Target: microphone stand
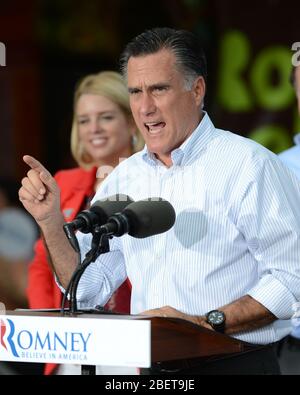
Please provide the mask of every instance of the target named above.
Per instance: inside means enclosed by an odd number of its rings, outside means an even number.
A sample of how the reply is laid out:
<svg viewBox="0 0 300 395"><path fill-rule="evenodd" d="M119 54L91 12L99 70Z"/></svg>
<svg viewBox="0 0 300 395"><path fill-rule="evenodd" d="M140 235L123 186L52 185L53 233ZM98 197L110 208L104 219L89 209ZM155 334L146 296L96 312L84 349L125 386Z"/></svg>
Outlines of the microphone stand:
<svg viewBox="0 0 300 395"><path fill-rule="evenodd" d="M94 229L92 241L91 246L92 246L91 250L87 253L85 258L83 262L77 268L74 273L72 277L72 282L70 286L70 310L71 314L75 314L79 312L77 308L77 300L76 295L79 282L82 275L88 266L93 262L102 254L106 253L110 251L109 240L111 236L106 234L101 227L97 225Z"/></svg>
<svg viewBox="0 0 300 395"><path fill-rule="evenodd" d="M70 289L70 311L71 315L75 314L79 312L77 308L77 299L76 297L78 285L81 277L87 267L98 258L99 255L106 253L110 251L109 244L109 240L111 237L101 230L100 226L96 226L93 232L92 245L91 250L87 253L85 258L83 262L78 266L73 275L71 280ZM81 365L81 375L96 375L96 367L92 365Z"/></svg>

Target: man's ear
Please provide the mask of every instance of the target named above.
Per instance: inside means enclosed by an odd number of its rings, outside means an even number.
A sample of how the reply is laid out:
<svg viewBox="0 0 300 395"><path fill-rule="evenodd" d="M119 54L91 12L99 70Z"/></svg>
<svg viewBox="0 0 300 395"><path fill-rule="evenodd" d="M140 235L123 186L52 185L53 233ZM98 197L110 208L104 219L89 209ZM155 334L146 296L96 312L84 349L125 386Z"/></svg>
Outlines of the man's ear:
<svg viewBox="0 0 300 395"><path fill-rule="evenodd" d="M196 104L200 106L203 102L205 95L206 90L206 86L204 78L201 76L200 76L194 81L193 86L193 91L196 103Z"/></svg>

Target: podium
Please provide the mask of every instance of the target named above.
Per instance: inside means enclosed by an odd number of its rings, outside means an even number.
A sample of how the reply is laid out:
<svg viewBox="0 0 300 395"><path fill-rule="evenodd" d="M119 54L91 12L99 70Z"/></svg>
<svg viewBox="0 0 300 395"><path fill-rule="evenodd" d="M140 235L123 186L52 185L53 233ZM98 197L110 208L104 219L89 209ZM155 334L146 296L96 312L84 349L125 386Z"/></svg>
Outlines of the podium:
<svg viewBox="0 0 300 395"><path fill-rule="evenodd" d="M197 358L220 357L226 355L249 351L257 347L225 335L217 333L184 320L173 318L165 318L159 317L95 314L83 313L72 315L62 315L57 312L41 312L26 310L24 311L13 311L0 315L0 360L7 361L81 364L89 366L96 365L150 367L152 363Z"/></svg>
<svg viewBox="0 0 300 395"><path fill-rule="evenodd" d="M250 344L228 336L199 326L188 321L172 318L163 318L153 317L151 320L151 361L155 362L174 361L184 359L215 357L219 357L230 354L235 354L256 349L256 347Z"/></svg>

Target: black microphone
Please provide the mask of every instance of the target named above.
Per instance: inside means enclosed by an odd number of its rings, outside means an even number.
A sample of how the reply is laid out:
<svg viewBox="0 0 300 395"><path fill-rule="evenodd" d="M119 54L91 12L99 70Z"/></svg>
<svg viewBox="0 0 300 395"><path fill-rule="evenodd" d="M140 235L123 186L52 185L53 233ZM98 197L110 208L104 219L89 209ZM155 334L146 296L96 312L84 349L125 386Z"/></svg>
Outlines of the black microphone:
<svg viewBox="0 0 300 395"><path fill-rule="evenodd" d="M119 237L127 233L136 238L145 238L168 231L175 224L176 214L174 208L169 202L161 198L150 198L147 199L131 203L120 213L118 213L110 217L105 225L101 226L100 230L109 235Z"/></svg>
<svg viewBox="0 0 300 395"><path fill-rule="evenodd" d="M84 210L79 213L74 220L66 224L74 230L72 231L79 230L83 233L89 233L93 230L96 225L102 225L106 223L109 217L110 217L114 214L121 212L133 201L129 196L122 194L116 194L100 200L96 201L88 210Z"/></svg>
<svg viewBox="0 0 300 395"><path fill-rule="evenodd" d="M122 194L116 194L103 199L98 200L91 206L89 210L84 210L79 213L73 221L64 224L63 227L65 233L70 243L76 252L80 252L80 248L75 234L75 230L79 230L83 233L88 233L93 232L96 225L101 225L105 224L112 215L120 212L126 208L133 200L129 196Z"/></svg>

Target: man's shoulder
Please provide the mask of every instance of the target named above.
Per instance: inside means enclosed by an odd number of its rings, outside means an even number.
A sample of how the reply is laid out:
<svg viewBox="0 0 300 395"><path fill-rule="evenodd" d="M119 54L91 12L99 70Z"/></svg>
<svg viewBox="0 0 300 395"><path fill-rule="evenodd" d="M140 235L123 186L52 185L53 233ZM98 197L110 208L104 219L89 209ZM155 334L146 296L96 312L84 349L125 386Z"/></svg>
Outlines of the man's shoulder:
<svg viewBox="0 0 300 395"><path fill-rule="evenodd" d="M129 193L131 186L137 182L141 178L139 177L143 172L141 168L143 166L143 162L142 158L143 152L141 151L134 154L128 158L119 163L109 174L104 180L97 191L97 197L111 195L118 193Z"/></svg>
<svg viewBox="0 0 300 395"><path fill-rule="evenodd" d="M110 174L110 178L117 176L124 173L125 172L126 174L128 170L132 171L142 164L143 164L142 156L144 151L140 151L123 160L116 166Z"/></svg>
<svg viewBox="0 0 300 395"><path fill-rule="evenodd" d="M135 153L121 162L118 167L120 168L118 169L123 169L121 168L130 165L134 165L138 163L141 163L143 155L145 151L143 150L142 150Z"/></svg>
<svg viewBox="0 0 300 395"><path fill-rule="evenodd" d="M250 158L253 160L257 159L258 160L269 159L273 159L277 157L275 154L257 142L249 138L230 131L225 130L221 129L215 129L218 136L217 142L225 152L230 152L230 158L238 160L243 160L246 158Z"/></svg>

